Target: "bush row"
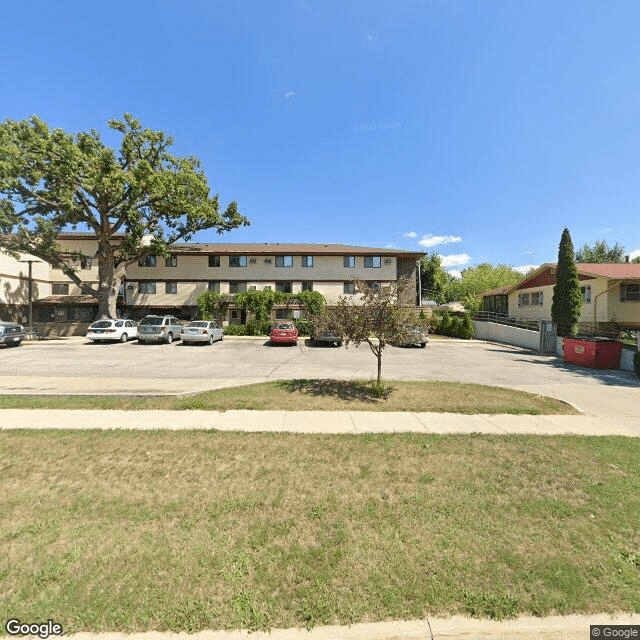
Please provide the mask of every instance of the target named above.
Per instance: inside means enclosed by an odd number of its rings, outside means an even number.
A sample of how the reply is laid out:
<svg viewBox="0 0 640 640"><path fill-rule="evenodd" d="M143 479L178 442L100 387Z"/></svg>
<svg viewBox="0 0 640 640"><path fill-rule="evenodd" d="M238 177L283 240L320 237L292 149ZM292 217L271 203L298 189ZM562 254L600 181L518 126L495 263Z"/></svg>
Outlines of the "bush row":
<svg viewBox="0 0 640 640"><path fill-rule="evenodd" d="M245 324L229 324L223 328L224 335L268 336L273 324L270 320L264 321L250 320ZM298 330L300 336L310 336L311 324L307 319L298 319L294 321Z"/></svg>
<svg viewBox="0 0 640 640"><path fill-rule="evenodd" d="M443 316L432 315L431 320L431 331L437 334L466 339L470 339L474 337L474 328L470 314L466 313L461 317L453 315L446 311Z"/></svg>

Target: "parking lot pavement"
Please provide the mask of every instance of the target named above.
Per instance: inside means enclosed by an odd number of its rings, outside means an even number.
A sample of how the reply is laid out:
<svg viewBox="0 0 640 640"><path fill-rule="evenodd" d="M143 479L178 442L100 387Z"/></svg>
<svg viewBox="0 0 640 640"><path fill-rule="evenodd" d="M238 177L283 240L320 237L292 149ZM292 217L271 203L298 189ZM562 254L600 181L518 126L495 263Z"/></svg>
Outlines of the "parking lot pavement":
<svg viewBox="0 0 640 640"><path fill-rule="evenodd" d="M277 379L312 378L369 379L375 377L376 361L368 346L337 348L325 345L314 347L309 340L301 339L297 346L270 346L266 338L228 337L212 346L186 346L178 342L170 345L108 344L95 344L79 338L24 343L20 348L0 349L0 393L71 394L179 394ZM387 347L383 359L383 374L386 379L458 381L508 387L547 395L569 402L589 415L640 417L640 385L634 373L609 370L600 371L566 364L556 357L542 355L513 347L480 341L466 341L435 338L426 349Z"/></svg>

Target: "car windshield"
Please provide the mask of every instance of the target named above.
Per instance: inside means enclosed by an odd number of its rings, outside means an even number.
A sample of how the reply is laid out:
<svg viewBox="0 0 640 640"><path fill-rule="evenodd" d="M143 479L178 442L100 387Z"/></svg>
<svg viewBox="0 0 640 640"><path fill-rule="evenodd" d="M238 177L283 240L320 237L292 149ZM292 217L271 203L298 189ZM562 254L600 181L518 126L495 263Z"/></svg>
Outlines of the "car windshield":
<svg viewBox="0 0 640 640"><path fill-rule="evenodd" d="M292 323L279 323L274 326L275 329L282 330L290 330L294 328Z"/></svg>
<svg viewBox="0 0 640 640"><path fill-rule="evenodd" d="M188 325L191 327L208 327L209 323L205 321L195 321L191 323Z"/></svg>
<svg viewBox="0 0 640 640"><path fill-rule="evenodd" d="M146 317L141 320L140 325L148 325L159 326L163 324L163 318L157 317Z"/></svg>
<svg viewBox="0 0 640 640"><path fill-rule="evenodd" d="M112 325L112 321L106 320L104 321L98 321L94 323L89 327L91 328L106 328L111 326Z"/></svg>

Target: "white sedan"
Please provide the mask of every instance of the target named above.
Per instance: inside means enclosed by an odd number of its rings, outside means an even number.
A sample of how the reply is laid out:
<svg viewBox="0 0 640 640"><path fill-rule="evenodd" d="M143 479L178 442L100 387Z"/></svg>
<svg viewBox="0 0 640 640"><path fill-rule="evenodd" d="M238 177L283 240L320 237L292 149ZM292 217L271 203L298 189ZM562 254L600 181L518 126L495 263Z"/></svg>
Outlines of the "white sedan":
<svg viewBox="0 0 640 640"><path fill-rule="evenodd" d="M129 339L135 339L138 333L137 328L137 323L131 320L116 319L118 320L103 319L95 322L90 325L87 332L86 337L94 342L109 341L118 341L125 344Z"/></svg>
<svg viewBox="0 0 640 640"><path fill-rule="evenodd" d="M211 345L216 341L223 341L223 330L215 321L194 321L181 329L181 338L184 344L195 343L207 343Z"/></svg>

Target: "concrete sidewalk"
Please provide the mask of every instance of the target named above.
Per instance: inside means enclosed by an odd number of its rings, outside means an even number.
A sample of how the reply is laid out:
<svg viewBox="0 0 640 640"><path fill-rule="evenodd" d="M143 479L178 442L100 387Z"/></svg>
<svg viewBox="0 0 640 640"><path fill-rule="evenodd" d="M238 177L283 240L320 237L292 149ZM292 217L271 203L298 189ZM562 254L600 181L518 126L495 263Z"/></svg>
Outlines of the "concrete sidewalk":
<svg viewBox="0 0 640 640"><path fill-rule="evenodd" d="M350 626L319 626L308 631L303 629L275 629L269 632L240 630L234 631L203 631L193 634L164 632L126 633L77 633L65 637L75 640L481 640L586 640L590 637L590 625L640 625L640 615L636 614L613 616L606 614L580 615L537 617L524 616L502 621L473 619L461 616L455 616L450 618L354 624Z"/></svg>
<svg viewBox="0 0 640 640"><path fill-rule="evenodd" d="M589 436L615 435L640 438L640 417L622 416L477 414L470 415L439 413L334 411L264 411L232 410L223 412L194 410L176 411L72 410L5 409L0 412L0 429L138 429L203 430L208 429L251 432L264 431L316 434L352 434L410 432L439 434L452 433L513 434L534 434L545 435L572 434Z"/></svg>

